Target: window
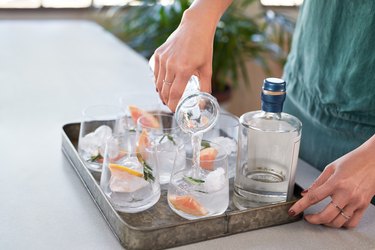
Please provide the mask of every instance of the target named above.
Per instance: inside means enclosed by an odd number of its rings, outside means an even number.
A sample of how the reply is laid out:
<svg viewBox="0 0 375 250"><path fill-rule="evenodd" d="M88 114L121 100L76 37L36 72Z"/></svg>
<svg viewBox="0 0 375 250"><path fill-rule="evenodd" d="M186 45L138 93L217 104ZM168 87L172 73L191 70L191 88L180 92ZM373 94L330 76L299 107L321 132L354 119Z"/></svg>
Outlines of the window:
<svg viewBox="0 0 375 250"><path fill-rule="evenodd" d="M119 6L124 5L128 3L133 0L0 0L0 8L22 8L26 9L35 8L42 8L40 7L49 8L85 8L93 6L97 7L106 6Z"/></svg>
<svg viewBox="0 0 375 250"><path fill-rule="evenodd" d="M298 6L302 4L303 2L303 0L260 0L261 4L265 6Z"/></svg>

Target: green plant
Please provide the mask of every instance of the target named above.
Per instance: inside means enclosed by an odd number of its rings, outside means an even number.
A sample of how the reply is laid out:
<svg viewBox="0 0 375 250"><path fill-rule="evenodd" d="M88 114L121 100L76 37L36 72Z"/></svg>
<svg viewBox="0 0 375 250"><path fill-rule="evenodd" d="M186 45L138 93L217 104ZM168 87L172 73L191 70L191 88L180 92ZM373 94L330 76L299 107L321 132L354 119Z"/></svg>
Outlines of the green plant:
<svg viewBox="0 0 375 250"><path fill-rule="evenodd" d="M241 78L245 84L249 83L248 69L246 67L246 62L250 59L254 60L260 64L265 72L269 72L269 68L264 56L266 52L270 50L269 42L266 36L267 22L264 22L264 12L254 17L245 16L244 10L256 0L244 0L242 1L235 1L229 8L222 17L219 23L215 34L213 58L213 69L212 82L214 91L223 91L229 85L232 87L237 87ZM132 6L128 5L116 10L114 15L112 11L112 25L108 26L111 31L119 37L131 47L147 58L150 58L156 48L160 46L178 26L182 17L183 13L190 5L190 0L176 0L170 5L162 5L156 0L143 0L139 6Z"/></svg>

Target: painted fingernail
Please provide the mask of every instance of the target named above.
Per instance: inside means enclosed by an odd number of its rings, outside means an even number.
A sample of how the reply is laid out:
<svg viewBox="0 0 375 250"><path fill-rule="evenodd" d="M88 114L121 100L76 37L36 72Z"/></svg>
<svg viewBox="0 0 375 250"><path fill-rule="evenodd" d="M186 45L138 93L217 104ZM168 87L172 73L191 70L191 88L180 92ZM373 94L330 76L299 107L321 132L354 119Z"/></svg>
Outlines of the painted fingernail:
<svg viewBox="0 0 375 250"><path fill-rule="evenodd" d="M156 92L158 92L158 89L156 87Z"/></svg>
<svg viewBox="0 0 375 250"><path fill-rule="evenodd" d="M304 190L300 193L302 194L306 194L308 191L308 189Z"/></svg>
<svg viewBox="0 0 375 250"><path fill-rule="evenodd" d="M289 210L288 213L288 215L292 217L295 216L295 211L293 210Z"/></svg>
<svg viewBox="0 0 375 250"><path fill-rule="evenodd" d="M163 101L161 102L165 105L167 104Z"/></svg>

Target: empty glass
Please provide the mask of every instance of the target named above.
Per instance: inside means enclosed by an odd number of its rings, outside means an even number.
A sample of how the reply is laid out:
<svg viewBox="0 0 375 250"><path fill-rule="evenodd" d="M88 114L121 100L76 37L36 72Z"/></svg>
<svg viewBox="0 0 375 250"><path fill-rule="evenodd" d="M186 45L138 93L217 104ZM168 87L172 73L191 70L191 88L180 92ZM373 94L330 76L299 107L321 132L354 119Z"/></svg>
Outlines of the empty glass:
<svg viewBox="0 0 375 250"><path fill-rule="evenodd" d="M225 212L229 204L229 186L227 169L228 163L228 156L226 150L218 144L207 141L201 146L200 155L200 165L198 169L192 167L193 161L189 157L185 165L179 165L175 164L168 190L168 204L173 211L182 217L191 220L211 216L219 215Z"/></svg>
<svg viewBox="0 0 375 250"><path fill-rule="evenodd" d="M138 143L138 147L144 148L144 147L148 148L154 152L157 162L159 175L161 184L165 184L169 182L174 165L184 165L186 157L184 146L184 136L176 124L173 115L163 114L148 114L141 116L138 120L137 138Z"/></svg>
<svg viewBox="0 0 375 250"><path fill-rule="evenodd" d="M131 139L125 134L114 136L107 141L105 149L104 158L103 169L100 182L101 187L115 209L122 212L133 213L143 211L154 205L160 199L160 187L155 158L155 154L147 148L134 147Z"/></svg>
<svg viewBox="0 0 375 250"><path fill-rule="evenodd" d="M221 112L218 121L212 129L204 133L203 140L207 140L221 145L227 150L228 156L228 174L229 178L235 177L236 169L237 158L238 144L239 122L239 117L228 113Z"/></svg>
<svg viewBox="0 0 375 250"><path fill-rule="evenodd" d="M121 129L122 120L125 114L120 106L110 105L96 105L94 106L90 106L83 110L83 116L81 124L78 145L78 151L85 163L88 169L94 172L101 172L104 152L106 140L110 138L114 133L118 133Z"/></svg>

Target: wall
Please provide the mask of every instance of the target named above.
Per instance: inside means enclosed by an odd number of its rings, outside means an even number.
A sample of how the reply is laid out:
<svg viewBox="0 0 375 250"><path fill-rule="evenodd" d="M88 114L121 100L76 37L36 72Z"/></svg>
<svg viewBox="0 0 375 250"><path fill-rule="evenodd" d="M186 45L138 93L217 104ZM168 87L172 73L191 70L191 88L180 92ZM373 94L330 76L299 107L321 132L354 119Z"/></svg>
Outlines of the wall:
<svg viewBox="0 0 375 250"><path fill-rule="evenodd" d="M238 116L249 111L259 110L261 105L260 94L262 85L265 78L270 77L282 77L283 70L282 66L274 61L269 57L267 60L271 71L270 75L266 75L262 68L254 62L252 61L247 62L247 68L249 73L250 81L250 85L245 87L245 84L239 84L239 87L233 91L232 97L230 101L222 105L225 109L234 114ZM246 10L249 16L256 15L266 10L270 9L276 12L281 13L286 16L292 20L296 20L298 15L298 7L279 7L265 8L259 4L253 4Z"/></svg>

